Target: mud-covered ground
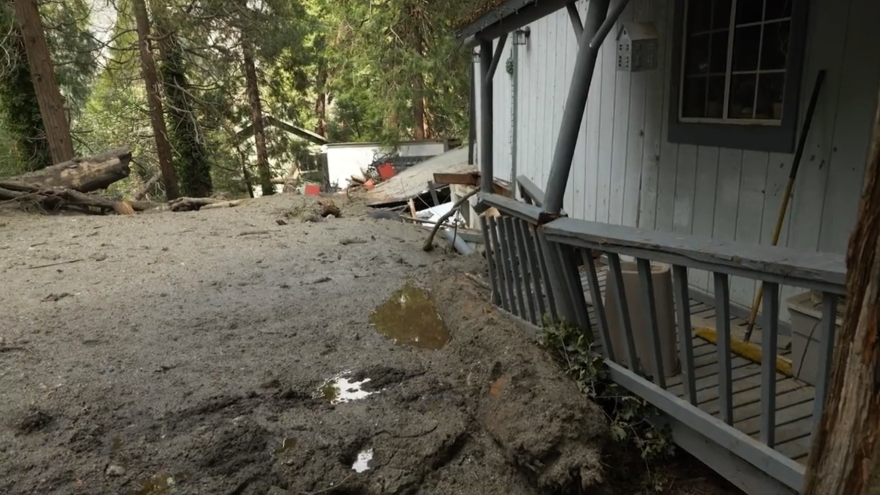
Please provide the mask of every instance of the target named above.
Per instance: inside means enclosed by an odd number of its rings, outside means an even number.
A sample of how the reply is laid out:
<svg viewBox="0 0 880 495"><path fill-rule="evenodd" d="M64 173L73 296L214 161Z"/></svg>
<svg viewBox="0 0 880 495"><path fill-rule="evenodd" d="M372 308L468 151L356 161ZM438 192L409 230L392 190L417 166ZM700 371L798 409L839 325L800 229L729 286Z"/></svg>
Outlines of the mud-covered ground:
<svg viewBox="0 0 880 495"><path fill-rule="evenodd" d="M428 230L387 220L365 218L363 206L343 205L343 217L317 223L299 221L310 208L302 197L284 196L256 200L240 207L185 213L158 212L132 216L36 216L0 209L0 494L23 494L474 494L623 493L608 484L607 431L603 416L522 332L485 302L484 291L463 273L480 271L480 258L465 259L438 249L428 254L419 249ZM370 324L372 311L390 299L392 307L407 283L412 290L427 289L450 335L447 344L420 334L415 345L396 344ZM689 463L673 494L728 494L710 475ZM361 382L361 399L335 404L329 400L357 387L326 388L327 380L340 375L351 384Z"/></svg>

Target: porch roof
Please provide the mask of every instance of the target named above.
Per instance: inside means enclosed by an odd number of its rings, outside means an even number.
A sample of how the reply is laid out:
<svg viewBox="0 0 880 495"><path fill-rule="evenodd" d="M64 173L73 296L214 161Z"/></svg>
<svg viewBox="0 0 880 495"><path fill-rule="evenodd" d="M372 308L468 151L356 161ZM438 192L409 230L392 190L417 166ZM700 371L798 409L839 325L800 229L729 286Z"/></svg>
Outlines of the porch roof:
<svg viewBox="0 0 880 495"><path fill-rule="evenodd" d="M577 0L481 0L474 10L457 22L455 29L457 38L478 37L482 39L493 39L527 25L563 8Z"/></svg>

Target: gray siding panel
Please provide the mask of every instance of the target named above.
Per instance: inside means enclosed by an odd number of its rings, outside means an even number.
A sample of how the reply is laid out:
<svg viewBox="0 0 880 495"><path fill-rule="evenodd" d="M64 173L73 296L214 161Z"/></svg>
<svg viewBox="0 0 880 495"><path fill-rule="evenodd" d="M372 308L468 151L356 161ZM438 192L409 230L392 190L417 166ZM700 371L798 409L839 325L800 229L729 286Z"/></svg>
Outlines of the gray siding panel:
<svg viewBox="0 0 880 495"><path fill-rule="evenodd" d="M654 22L660 36L660 69L634 74L616 71L616 29L611 31L599 56L566 195L565 210L576 218L769 245L793 155L674 144L667 142L670 82L671 38L674 2L667 0L633 0L622 19ZM880 78L880 35L873 23L880 15L880 3L873 0L814 0L810 8L809 31L800 106L802 120L818 69L827 69L827 76L794 190L794 197L778 244L799 249L843 252L854 221ZM562 10L532 24L530 42L520 50L519 172L545 188L577 49L567 12ZM495 127L496 175L509 168L510 104L509 77L500 67L495 82ZM730 290L734 302L748 306L754 296L754 283L734 278ZM713 289L707 273L692 272L691 284L711 293ZM783 299L799 290L785 287ZM577 6L583 17L587 5L582 0ZM780 309L784 318L788 311L783 303ZM498 155L507 155L506 163Z"/></svg>

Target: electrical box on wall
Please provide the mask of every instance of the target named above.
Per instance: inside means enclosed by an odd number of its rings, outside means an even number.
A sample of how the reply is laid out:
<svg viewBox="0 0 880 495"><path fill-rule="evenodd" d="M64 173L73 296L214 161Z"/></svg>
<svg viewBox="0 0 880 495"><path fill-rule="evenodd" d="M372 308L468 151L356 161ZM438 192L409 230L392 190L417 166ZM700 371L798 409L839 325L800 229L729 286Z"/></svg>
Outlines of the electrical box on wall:
<svg viewBox="0 0 880 495"><path fill-rule="evenodd" d="M653 23L648 22L642 23L624 22L619 34L617 44L617 70L635 72L658 69L658 35Z"/></svg>

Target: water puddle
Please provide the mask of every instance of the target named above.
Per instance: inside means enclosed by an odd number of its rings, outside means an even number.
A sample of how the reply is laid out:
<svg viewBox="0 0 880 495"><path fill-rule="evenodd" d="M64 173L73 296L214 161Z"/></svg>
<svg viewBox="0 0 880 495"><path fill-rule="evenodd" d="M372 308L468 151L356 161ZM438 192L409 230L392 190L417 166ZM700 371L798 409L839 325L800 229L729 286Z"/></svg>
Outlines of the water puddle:
<svg viewBox="0 0 880 495"><path fill-rule="evenodd" d="M297 441L295 438L284 438L281 446L273 451L274 456L281 456L288 452L296 447Z"/></svg>
<svg viewBox="0 0 880 495"><path fill-rule="evenodd" d="M145 479L140 480L136 483L141 487L138 490L127 492L127 495L160 495L168 492L168 490L179 482L184 480L190 476L189 471L175 474L160 473Z"/></svg>
<svg viewBox="0 0 880 495"><path fill-rule="evenodd" d="M434 302L426 291L408 283L401 289L392 294L387 301L375 309L370 316L370 320L378 332L398 344L434 350L443 348L449 341L450 335L445 323L438 313Z"/></svg>
<svg viewBox="0 0 880 495"><path fill-rule="evenodd" d="M363 390L362 386L371 380L369 378L359 381L351 381L347 378L351 373L349 370L338 374L324 383L319 389L320 397L332 404L336 404L345 403L365 398L374 393L369 391Z"/></svg>
<svg viewBox="0 0 880 495"><path fill-rule="evenodd" d="M370 469L369 464L373 457L373 449L369 449L359 453L355 462L351 468L358 473L364 472Z"/></svg>

